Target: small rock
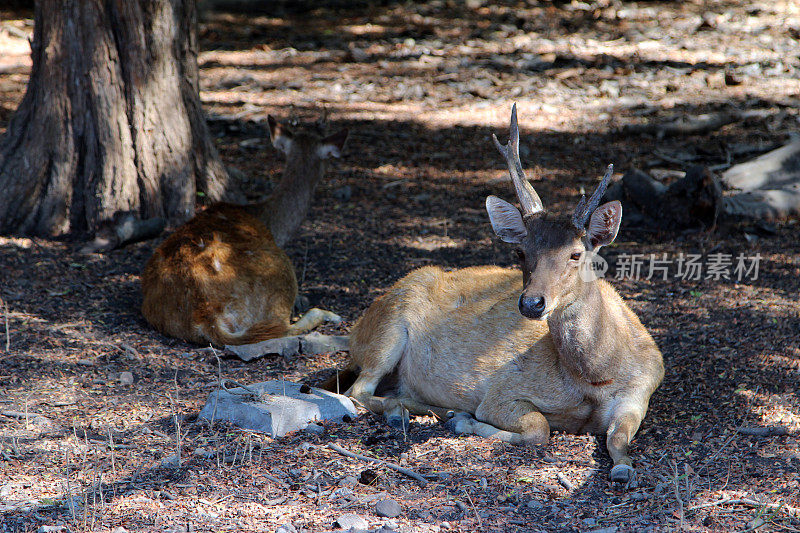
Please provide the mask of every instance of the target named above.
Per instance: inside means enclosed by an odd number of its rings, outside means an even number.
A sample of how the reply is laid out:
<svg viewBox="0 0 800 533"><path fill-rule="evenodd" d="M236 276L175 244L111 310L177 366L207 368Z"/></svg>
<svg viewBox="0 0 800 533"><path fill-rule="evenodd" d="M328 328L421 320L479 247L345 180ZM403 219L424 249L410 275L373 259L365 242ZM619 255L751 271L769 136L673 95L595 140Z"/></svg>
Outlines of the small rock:
<svg viewBox="0 0 800 533"><path fill-rule="evenodd" d="M120 373L119 378L120 383L124 385L132 385L134 381L134 377L132 373L128 371L125 371Z"/></svg>
<svg viewBox="0 0 800 533"><path fill-rule="evenodd" d="M281 525L276 529L276 533L297 533L297 529L291 524L283 524L285 525Z"/></svg>
<svg viewBox="0 0 800 533"><path fill-rule="evenodd" d="M62 525L44 525L37 528L37 533L57 533L62 532L67 530L66 526Z"/></svg>
<svg viewBox="0 0 800 533"><path fill-rule="evenodd" d="M359 483L366 485L373 485L377 480L379 476L376 471L370 469L366 469L361 472L359 479Z"/></svg>
<svg viewBox="0 0 800 533"><path fill-rule="evenodd" d="M112 533L128 533L128 530L125 528L121 526L119 526L112 530Z"/></svg>
<svg viewBox="0 0 800 533"><path fill-rule="evenodd" d="M602 528L593 530L588 533L616 533L618 529L615 525L610 527Z"/></svg>
<svg viewBox="0 0 800 533"><path fill-rule="evenodd" d="M335 189L332 194L337 199L343 201L347 201L351 199L352 195L352 189L350 185L345 185L345 186Z"/></svg>
<svg viewBox="0 0 800 533"><path fill-rule="evenodd" d="M541 509L544 505L538 501L534 500L530 500L526 503L526 507L530 509Z"/></svg>
<svg viewBox="0 0 800 533"><path fill-rule="evenodd" d="M194 450L193 451L193 455L195 455L201 457L206 458L210 457L214 455L214 452L211 452L201 447L199 447Z"/></svg>
<svg viewBox="0 0 800 533"><path fill-rule="evenodd" d="M596 519L592 518L586 518L582 520L583 525L587 527L593 527L597 525L597 523Z"/></svg>
<svg viewBox="0 0 800 533"><path fill-rule="evenodd" d="M337 525L341 528L347 530L353 529L358 530L364 530L368 529L368 522L358 515L351 513L347 513L338 517L335 523Z"/></svg>
<svg viewBox="0 0 800 533"><path fill-rule="evenodd" d="M304 431L315 434L323 434L325 430L323 426L318 424L312 423L313 424L309 424L309 426L304 429Z"/></svg>
<svg viewBox="0 0 800 533"><path fill-rule="evenodd" d="M389 499L385 499L377 502L375 506L375 512L378 516L388 518L394 518L400 515L402 511L401 507L395 500Z"/></svg>
<svg viewBox="0 0 800 533"><path fill-rule="evenodd" d="M440 525L441 528L444 529L450 529L451 527L450 523L446 521L443 521Z"/></svg>
<svg viewBox="0 0 800 533"><path fill-rule="evenodd" d="M169 456L164 459L160 463L162 467L179 467L178 456L175 454Z"/></svg>
<svg viewBox="0 0 800 533"><path fill-rule="evenodd" d="M344 477L338 481L338 485L341 487L352 487L358 484L358 479L352 476L346 476Z"/></svg>

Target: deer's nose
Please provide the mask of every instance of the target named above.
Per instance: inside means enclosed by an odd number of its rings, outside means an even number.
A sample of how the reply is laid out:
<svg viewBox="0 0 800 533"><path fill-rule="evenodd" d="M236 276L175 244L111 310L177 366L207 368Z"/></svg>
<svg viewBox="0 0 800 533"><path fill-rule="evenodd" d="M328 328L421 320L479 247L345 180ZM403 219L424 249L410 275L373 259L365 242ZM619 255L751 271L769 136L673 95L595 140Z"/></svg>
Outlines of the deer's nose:
<svg viewBox="0 0 800 533"><path fill-rule="evenodd" d="M519 308L522 315L529 318L536 319L541 318L545 308L545 298L541 296L533 297L522 295L519 300Z"/></svg>

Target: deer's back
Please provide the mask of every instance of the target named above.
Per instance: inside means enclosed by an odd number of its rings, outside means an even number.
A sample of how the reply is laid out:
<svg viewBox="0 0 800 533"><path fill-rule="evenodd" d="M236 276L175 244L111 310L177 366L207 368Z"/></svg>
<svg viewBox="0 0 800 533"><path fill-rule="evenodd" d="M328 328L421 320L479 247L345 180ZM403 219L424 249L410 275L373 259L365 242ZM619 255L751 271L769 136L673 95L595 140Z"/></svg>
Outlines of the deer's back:
<svg viewBox="0 0 800 533"><path fill-rule="evenodd" d="M221 317L228 321L232 330L245 328L249 324L262 320L271 313L285 321L290 314L297 289L297 285L293 268L287 256L275 243L270 232L260 221L237 206L226 204L217 204L200 213L178 229L159 246L144 269L142 280L144 299L142 311L149 322L165 333L196 342L206 341L202 334L203 325L213 323Z"/></svg>

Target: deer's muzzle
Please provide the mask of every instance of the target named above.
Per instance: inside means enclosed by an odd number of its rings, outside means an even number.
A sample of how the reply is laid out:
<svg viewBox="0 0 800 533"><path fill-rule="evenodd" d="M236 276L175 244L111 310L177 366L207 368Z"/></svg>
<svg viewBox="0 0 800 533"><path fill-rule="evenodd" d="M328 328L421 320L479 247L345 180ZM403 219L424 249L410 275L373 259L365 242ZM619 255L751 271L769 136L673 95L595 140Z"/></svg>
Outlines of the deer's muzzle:
<svg viewBox="0 0 800 533"><path fill-rule="evenodd" d="M532 319L542 319L546 308L546 302L545 297L541 296L530 297L524 294L520 296L518 304L521 314L526 317Z"/></svg>

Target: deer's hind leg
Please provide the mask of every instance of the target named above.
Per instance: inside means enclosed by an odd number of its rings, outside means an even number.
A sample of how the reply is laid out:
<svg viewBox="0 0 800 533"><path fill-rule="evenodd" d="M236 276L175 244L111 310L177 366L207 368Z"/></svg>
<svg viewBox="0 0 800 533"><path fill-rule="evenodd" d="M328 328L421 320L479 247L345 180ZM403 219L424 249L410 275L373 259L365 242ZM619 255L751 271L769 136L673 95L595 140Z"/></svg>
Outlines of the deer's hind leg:
<svg viewBox="0 0 800 533"><path fill-rule="evenodd" d="M359 376L345 394L355 399L366 407L380 405L380 399L375 399L374 394L382 379L394 371L406 351L408 339L408 332L401 318L396 315L384 299L379 299L368 309L351 331L350 340L350 353L353 364L359 368Z"/></svg>
<svg viewBox="0 0 800 533"><path fill-rule="evenodd" d="M335 324L339 324L342 320L342 317L330 311L323 310L318 308L312 308L307 311L300 319L289 327L288 335L300 335L308 332L314 329L323 323L327 322Z"/></svg>

